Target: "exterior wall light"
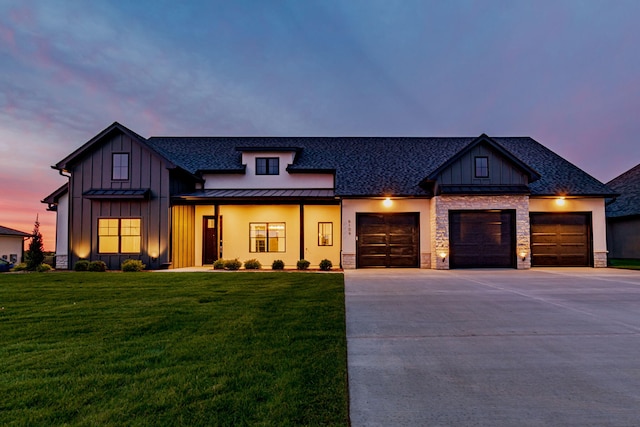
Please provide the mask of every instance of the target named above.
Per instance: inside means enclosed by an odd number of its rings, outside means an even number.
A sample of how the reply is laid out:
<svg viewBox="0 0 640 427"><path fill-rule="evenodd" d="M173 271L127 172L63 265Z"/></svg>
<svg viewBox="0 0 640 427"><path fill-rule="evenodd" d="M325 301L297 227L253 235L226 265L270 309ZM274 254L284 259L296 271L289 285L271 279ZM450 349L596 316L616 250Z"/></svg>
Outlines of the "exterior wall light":
<svg viewBox="0 0 640 427"><path fill-rule="evenodd" d="M388 208L389 207L391 207L393 203L391 199L388 197L383 201L383 205Z"/></svg>
<svg viewBox="0 0 640 427"><path fill-rule="evenodd" d="M520 254L520 256L523 262L526 260L527 252L522 251Z"/></svg>
<svg viewBox="0 0 640 427"><path fill-rule="evenodd" d="M564 206L566 202L565 199L565 197L558 197L555 202L557 206Z"/></svg>
<svg viewBox="0 0 640 427"><path fill-rule="evenodd" d="M445 261L447 254L445 252L441 252L440 255L441 259L442 257L442 262L446 262Z"/></svg>

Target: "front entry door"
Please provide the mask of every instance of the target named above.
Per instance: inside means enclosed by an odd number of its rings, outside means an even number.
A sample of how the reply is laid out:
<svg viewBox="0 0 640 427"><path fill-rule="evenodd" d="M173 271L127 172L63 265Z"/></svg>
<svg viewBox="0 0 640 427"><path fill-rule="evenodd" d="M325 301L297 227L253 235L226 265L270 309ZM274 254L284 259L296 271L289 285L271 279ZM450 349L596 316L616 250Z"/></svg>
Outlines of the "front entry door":
<svg viewBox="0 0 640 427"><path fill-rule="evenodd" d="M203 216L203 264L211 264L218 259L217 247L216 216Z"/></svg>

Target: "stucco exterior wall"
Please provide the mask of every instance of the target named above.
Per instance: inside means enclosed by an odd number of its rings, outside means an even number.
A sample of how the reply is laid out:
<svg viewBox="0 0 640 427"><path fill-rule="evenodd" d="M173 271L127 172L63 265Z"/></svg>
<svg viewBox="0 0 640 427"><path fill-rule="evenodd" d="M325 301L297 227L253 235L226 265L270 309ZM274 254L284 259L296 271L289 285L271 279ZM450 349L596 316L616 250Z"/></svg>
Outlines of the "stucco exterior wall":
<svg viewBox="0 0 640 427"><path fill-rule="evenodd" d="M529 201L529 208L530 212L546 212L550 213L573 212L590 212L592 216L592 232L593 254L594 267L598 268L607 266L607 248L606 229L605 202L603 198L566 198L562 207L556 203L557 198L536 198L532 197Z"/></svg>
<svg viewBox="0 0 640 427"><path fill-rule="evenodd" d="M55 257L56 262L55 269L69 269L69 263L68 255L69 241L69 198L68 193L61 196L58 201L56 216L56 234Z"/></svg>
<svg viewBox="0 0 640 427"><path fill-rule="evenodd" d="M343 199L342 204L342 266L346 269L356 269L356 213L402 213L417 212L420 216L420 264L421 268L431 268L432 262L432 256L431 252L432 243L430 237L431 222L430 199L392 199L392 204L388 207L383 205L384 199Z"/></svg>
<svg viewBox="0 0 640 427"><path fill-rule="evenodd" d="M204 189L292 189L303 188L307 189L311 188L315 189L320 188L334 188L334 179L333 174L303 174L297 173L291 174L286 171L286 167L293 162L293 153L283 152L276 153L270 152L251 152L242 154L242 163L247 166L244 174L203 174L205 180ZM255 166L255 159L258 157L279 157L279 175L256 175Z"/></svg>
<svg viewBox="0 0 640 427"><path fill-rule="evenodd" d="M286 268L295 268L301 254L300 249L300 205L221 205L218 210L222 220L222 259L233 259L237 258L242 262L254 258L259 260L265 269L270 269L273 261L277 259L283 260ZM304 259L311 262L310 268L317 268L321 260L326 258L332 261L334 267L338 268L340 257L340 205L305 205L303 209L304 233ZM285 252L250 252L250 223L265 222L269 223L284 222L286 227ZM195 233L195 262L197 266L202 266L203 256L203 216L215 216L215 206L205 206L196 206ZM318 246L318 222L329 222L333 224L333 246Z"/></svg>
<svg viewBox="0 0 640 427"><path fill-rule="evenodd" d="M530 268L530 237L529 204L528 196L451 196L443 195L432 198L431 211L432 224L431 233L432 249L431 263L437 269L449 269L449 210L516 210L516 265L518 269L525 269ZM521 254L525 254L523 262Z"/></svg>

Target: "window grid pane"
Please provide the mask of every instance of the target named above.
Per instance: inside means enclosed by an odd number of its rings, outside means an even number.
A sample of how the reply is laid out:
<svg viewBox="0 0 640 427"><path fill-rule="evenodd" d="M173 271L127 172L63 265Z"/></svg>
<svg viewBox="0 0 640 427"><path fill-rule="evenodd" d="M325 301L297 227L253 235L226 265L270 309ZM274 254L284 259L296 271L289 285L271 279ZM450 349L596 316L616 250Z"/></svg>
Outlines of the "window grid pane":
<svg viewBox="0 0 640 427"><path fill-rule="evenodd" d="M109 218L98 219L98 253L141 253L141 219L131 218L115 219Z"/></svg>
<svg viewBox="0 0 640 427"><path fill-rule="evenodd" d="M256 175L279 175L279 158L275 157L276 158L256 158Z"/></svg>
<svg viewBox="0 0 640 427"><path fill-rule="evenodd" d="M250 252L285 252L285 245L286 241L285 232L285 223L250 223Z"/></svg>
<svg viewBox="0 0 640 427"><path fill-rule="evenodd" d="M332 229L333 223L329 222L319 222L318 225L318 246L333 246L332 235Z"/></svg>
<svg viewBox="0 0 640 427"><path fill-rule="evenodd" d="M114 153L112 158L113 160L112 179L117 180L125 180L129 179L128 169L129 169L129 153Z"/></svg>
<svg viewBox="0 0 640 427"><path fill-rule="evenodd" d="M476 157L475 160L475 177L480 178L485 178L489 177L488 162L488 158L486 157Z"/></svg>

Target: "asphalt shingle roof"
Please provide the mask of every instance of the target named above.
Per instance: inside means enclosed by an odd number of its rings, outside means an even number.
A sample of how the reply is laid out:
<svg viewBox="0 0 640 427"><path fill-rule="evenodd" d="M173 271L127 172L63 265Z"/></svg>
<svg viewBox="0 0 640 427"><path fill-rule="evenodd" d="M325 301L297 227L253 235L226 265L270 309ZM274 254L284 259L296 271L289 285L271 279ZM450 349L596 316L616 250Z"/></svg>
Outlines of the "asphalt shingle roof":
<svg viewBox="0 0 640 427"><path fill-rule="evenodd" d="M32 236L28 233L27 233L13 229L7 227L1 226L0 227L0 236L14 236L27 237Z"/></svg>
<svg viewBox="0 0 640 427"><path fill-rule="evenodd" d="M414 196L426 195L426 191L418 185L422 180L476 139L476 137L444 138L390 137L167 137L152 137L147 140L148 145L178 166L194 174L200 171L237 171L242 169L241 154L236 147L297 147L301 149L289 170L293 172L320 169L332 169L336 171L336 196L370 196L375 195ZM529 137L493 138L493 140L541 175L541 179L530 184L531 195L583 195L600 196L613 194L610 188Z"/></svg>
<svg viewBox="0 0 640 427"><path fill-rule="evenodd" d="M606 208L606 213L607 217L619 217L635 215L640 215L640 164L624 173L607 183L608 186L620 194L613 203L609 204Z"/></svg>

